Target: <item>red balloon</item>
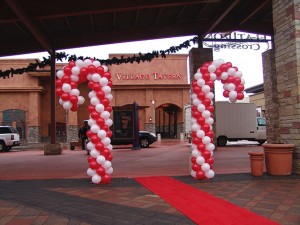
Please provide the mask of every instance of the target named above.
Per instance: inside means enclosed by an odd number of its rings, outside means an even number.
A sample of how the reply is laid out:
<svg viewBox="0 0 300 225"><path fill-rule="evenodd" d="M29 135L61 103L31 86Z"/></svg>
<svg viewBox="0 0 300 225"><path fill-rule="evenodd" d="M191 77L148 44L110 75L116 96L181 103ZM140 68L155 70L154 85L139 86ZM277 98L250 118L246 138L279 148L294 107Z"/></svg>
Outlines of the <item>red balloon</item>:
<svg viewBox="0 0 300 225"><path fill-rule="evenodd" d="M207 159L211 157L211 155L210 151L206 150L205 149L202 153L202 156L206 159L207 157Z"/></svg>
<svg viewBox="0 0 300 225"><path fill-rule="evenodd" d="M98 112L94 111L90 113L91 117L95 120L98 120L96 119L100 118L100 116Z"/></svg>
<svg viewBox="0 0 300 225"><path fill-rule="evenodd" d="M56 95L59 96L60 96L64 93L62 89L60 88L56 88Z"/></svg>
<svg viewBox="0 0 300 225"><path fill-rule="evenodd" d="M209 80L210 80L210 73L207 72L203 74L202 77L206 82Z"/></svg>
<svg viewBox="0 0 300 225"><path fill-rule="evenodd" d="M70 84L71 88L74 89L78 87L78 83L71 81Z"/></svg>
<svg viewBox="0 0 300 225"><path fill-rule="evenodd" d="M105 98L103 98L103 100L102 98L100 102L106 107L109 106L109 99Z"/></svg>
<svg viewBox="0 0 300 225"><path fill-rule="evenodd" d="M203 151L205 150L205 146L201 141L201 143L197 145L197 149L202 152Z"/></svg>
<svg viewBox="0 0 300 225"><path fill-rule="evenodd" d="M201 66L200 69L200 71L202 75L208 72L208 66Z"/></svg>
<svg viewBox="0 0 300 225"><path fill-rule="evenodd" d="M98 143L99 141L99 139L97 135L93 134L90 136L90 141L94 144Z"/></svg>
<svg viewBox="0 0 300 225"><path fill-rule="evenodd" d="M89 81L88 83L88 87L91 89L93 89L93 87L95 83L93 81Z"/></svg>
<svg viewBox="0 0 300 225"><path fill-rule="evenodd" d="M91 156L87 156L89 157L87 159L89 163L92 162L96 161L96 159Z"/></svg>
<svg viewBox="0 0 300 225"><path fill-rule="evenodd" d="M211 137L209 138L213 138L214 134L215 133L211 130L210 129L207 133L206 131L206 136Z"/></svg>
<svg viewBox="0 0 300 225"><path fill-rule="evenodd" d="M105 175L101 177L102 179L101 178L101 183L105 183L103 184L109 183L111 179L110 175L106 173Z"/></svg>
<svg viewBox="0 0 300 225"><path fill-rule="evenodd" d="M114 86L113 85L113 82L110 80L109 80L107 85L110 87Z"/></svg>
<svg viewBox="0 0 300 225"><path fill-rule="evenodd" d="M104 75L104 68L101 66L100 66L96 68L96 72L102 76Z"/></svg>
<svg viewBox="0 0 300 225"><path fill-rule="evenodd" d="M218 76L216 77L220 77L222 73L222 72L219 68L217 70L216 68L215 74Z"/></svg>
<svg viewBox="0 0 300 225"><path fill-rule="evenodd" d="M108 148L104 148L102 152L100 152L104 155L109 155L110 154L110 150Z"/></svg>
<svg viewBox="0 0 300 225"><path fill-rule="evenodd" d="M109 130L106 132L106 136L110 138L112 137L112 132L113 131Z"/></svg>
<svg viewBox="0 0 300 225"><path fill-rule="evenodd" d="M207 110L211 112L211 113L214 112L214 107L215 106L211 105L207 107Z"/></svg>
<svg viewBox="0 0 300 225"><path fill-rule="evenodd" d="M95 73L96 71L96 67L95 66L91 64L91 66L90 64L87 68L87 72L90 73Z"/></svg>
<svg viewBox="0 0 300 225"><path fill-rule="evenodd" d="M202 92L202 90L198 85L194 87L193 86L193 91L195 94L199 94L197 93Z"/></svg>
<svg viewBox="0 0 300 225"><path fill-rule="evenodd" d="M244 94L242 93L237 93L237 99L240 100L244 99Z"/></svg>
<svg viewBox="0 0 300 225"><path fill-rule="evenodd" d="M109 72L105 72L103 76L104 77L106 77L109 81L111 78L111 73Z"/></svg>
<svg viewBox="0 0 300 225"><path fill-rule="evenodd" d="M214 163L214 158L210 157L210 158L205 159L205 162L211 165Z"/></svg>
<svg viewBox="0 0 300 225"><path fill-rule="evenodd" d="M240 84L241 82L241 78L239 77L235 77L233 82L236 86Z"/></svg>
<svg viewBox="0 0 300 225"><path fill-rule="evenodd" d="M68 65L69 63L69 67L71 67L71 68L75 66L77 64L73 61L69 61Z"/></svg>
<svg viewBox="0 0 300 225"><path fill-rule="evenodd" d="M196 177L199 179L204 179L205 178L205 174L203 170L200 170L196 172Z"/></svg>
<svg viewBox="0 0 300 225"><path fill-rule="evenodd" d="M223 96L227 98L229 97L229 92L230 94L229 90L224 90L223 92Z"/></svg>
<svg viewBox="0 0 300 225"><path fill-rule="evenodd" d="M192 138L196 138L197 136L195 131L191 131L193 132L191 134Z"/></svg>
<svg viewBox="0 0 300 225"><path fill-rule="evenodd" d="M91 105L88 105L88 110L90 113L95 112L95 106Z"/></svg>
<svg viewBox="0 0 300 225"><path fill-rule="evenodd" d="M230 68L232 67L232 63L230 62L226 62L227 67Z"/></svg>
<svg viewBox="0 0 300 225"><path fill-rule="evenodd" d="M113 158L112 154L107 154L109 155L105 156L106 160L112 161L113 159Z"/></svg>
<svg viewBox="0 0 300 225"><path fill-rule="evenodd" d="M242 84L240 84L236 86L236 91L240 92L244 90L244 85Z"/></svg>
<svg viewBox="0 0 300 225"><path fill-rule="evenodd" d="M92 169L96 169L100 166L99 165L96 161L93 161L89 163L89 167Z"/></svg>
<svg viewBox="0 0 300 225"><path fill-rule="evenodd" d="M197 93L198 100L199 98L202 102L205 98L206 94L202 92L201 92Z"/></svg>
<svg viewBox="0 0 300 225"><path fill-rule="evenodd" d="M206 85L207 85L211 88L215 87L214 86L214 81L210 80L209 79L206 83Z"/></svg>
<svg viewBox="0 0 300 225"><path fill-rule="evenodd" d="M111 106L107 106L106 108L105 106L105 111L112 112L112 107Z"/></svg>
<svg viewBox="0 0 300 225"><path fill-rule="evenodd" d="M62 80L63 83L70 83L71 81L71 79L69 75L64 75L61 80Z"/></svg>
<svg viewBox="0 0 300 225"><path fill-rule="evenodd" d="M207 67L213 62L209 61L207 62L206 62L202 65L206 67Z"/></svg>
<svg viewBox="0 0 300 225"><path fill-rule="evenodd" d="M196 145L200 144L201 142L202 144L202 139L199 139L198 137L194 137L196 138L193 138L192 142Z"/></svg>
<svg viewBox="0 0 300 225"><path fill-rule="evenodd" d="M199 165L196 163L195 163L192 165L192 169L195 171L199 171L201 169L200 165Z"/></svg>
<svg viewBox="0 0 300 225"><path fill-rule="evenodd" d="M95 144L95 149L100 150L98 151L103 151L104 149L104 144L100 141Z"/></svg>
<svg viewBox="0 0 300 225"><path fill-rule="evenodd" d="M69 66L65 66L63 69L65 75L71 75L71 67Z"/></svg>
<svg viewBox="0 0 300 225"><path fill-rule="evenodd" d="M102 127L101 125L101 129L105 130L106 132L110 129L109 128L107 125L103 125Z"/></svg>
<svg viewBox="0 0 300 225"><path fill-rule="evenodd" d="M192 87L196 87L198 84L197 85L197 80L193 80L192 83Z"/></svg>
<svg viewBox="0 0 300 225"><path fill-rule="evenodd" d="M96 170L97 174L99 174L101 176L105 175L105 169L101 166L99 166Z"/></svg>
<svg viewBox="0 0 300 225"><path fill-rule="evenodd" d="M90 138L93 134L91 130L88 130L86 133L87 137L89 137Z"/></svg>
<svg viewBox="0 0 300 225"><path fill-rule="evenodd" d="M197 119L197 118L202 116L202 114L197 110L198 111L193 111L192 114L193 117Z"/></svg>
<svg viewBox="0 0 300 225"><path fill-rule="evenodd" d="M70 95L67 93L63 92L61 95L61 99L65 101L68 101L70 99Z"/></svg>
<svg viewBox="0 0 300 225"><path fill-rule="evenodd" d="M73 104L70 110L75 112L76 111L78 110L78 105L77 104Z"/></svg>
<svg viewBox="0 0 300 225"><path fill-rule="evenodd" d="M196 163L196 157L192 157L191 160L191 161L193 164Z"/></svg>
<svg viewBox="0 0 300 225"><path fill-rule="evenodd" d="M78 97L76 95L72 95L71 97L70 95L70 101L72 104L76 104L78 101Z"/></svg>
<svg viewBox="0 0 300 225"><path fill-rule="evenodd" d="M202 116L197 118L197 123L201 125L203 125L205 122L205 118L203 118Z"/></svg>
<svg viewBox="0 0 300 225"><path fill-rule="evenodd" d="M204 124L201 126L203 131L206 133L210 130L210 125L208 124Z"/></svg>
<svg viewBox="0 0 300 225"><path fill-rule="evenodd" d="M206 97L203 101L203 103L207 108L211 103L211 99L207 98Z"/></svg>
<svg viewBox="0 0 300 225"><path fill-rule="evenodd" d="M96 122L99 127L101 127L105 124L105 120L101 117L100 117L96 119Z"/></svg>
<svg viewBox="0 0 300 225"><path fill-rule="evenodd" d="M80 68L80 71L79 76L81 76L86 77L88 73L87 69L85 67L81 67L83 68Z"/></svg>
<svg viewBox="0 0 300 225"><path fill-rule="evenodd" d="M56 87L62 87L63 83L61 79L57 79L56 82Z"/></svg>
<svg viewBox="0 0 300 225"><path fill-rule="evenodd" d="M221 64L220 66L220 70L223 72L227 72L228 68L226 64Z"/></svg>
<svg viewBox="0 0 300 225"><path fill-rule="evenodd" d="M226 78L226 83L234 83L234 77L232 76L228 76L227 80Z"/></svg>
<svg viewBox="0 0 300 225"><path fill-rule="evenodd" d="M102 99L105 97L105 93L101 90L100 90L96 92L96 96L99 97L97 98L101 100Z"/></svg>
<svg viewBox="0 0 300 225"><path fill-rule="evenodd" d="M96 92L101 91L102 88L100 84L98 83L94 83L93 86L93 90Z"/></svg>

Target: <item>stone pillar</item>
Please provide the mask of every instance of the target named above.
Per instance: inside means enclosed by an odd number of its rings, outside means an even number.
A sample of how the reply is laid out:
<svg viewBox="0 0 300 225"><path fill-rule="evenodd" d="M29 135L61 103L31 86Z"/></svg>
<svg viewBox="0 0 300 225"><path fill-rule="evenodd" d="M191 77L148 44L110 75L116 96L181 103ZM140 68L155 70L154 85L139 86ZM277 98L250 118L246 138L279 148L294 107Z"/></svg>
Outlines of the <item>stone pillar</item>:
<svg viewBox="0 0 300 225"><path fill-rule="evenodd" d="M68 113L68 117L67 134L67 142L78 142L78 134L79 126L82 126L82 124L79 124L78 126L78 112L73 112L69 110Z"/></svg>
<svg viewBox="0 0 300 225"><path fill-rule="evenodd" d="M273 20L274 34L275 52L276 70L277 82L278 100L279 122L279 134L281 143L290 143L295 144L295 148L293 158L293 173L300 174L300 94L300 57L299 59L300 51L300 46L298 42L300 30L299 22L300 18L300 2L297 0L284 1L278 0L273 0Z"/></svg>
<svg viewBox="0 0 300 225"><path fill-rule="evenodd" d="M267 140L268 143L280 143L279 118L279 106L277 88L277 78L276 74L275 55L275 49L270 49L262 54L263 65L264 85L265 106L266 120L267 124L266 128Z"/></svg>
<svg viewBox="0 0 300 225"><path fill-rule="evenodd" d="M41 126L40 128L41 122L41 112L40 108L41 102L41 97L39 92L30 92L29 95L28 107L27 120L27 142L30 143L37 143L41 142Z"/></svg>

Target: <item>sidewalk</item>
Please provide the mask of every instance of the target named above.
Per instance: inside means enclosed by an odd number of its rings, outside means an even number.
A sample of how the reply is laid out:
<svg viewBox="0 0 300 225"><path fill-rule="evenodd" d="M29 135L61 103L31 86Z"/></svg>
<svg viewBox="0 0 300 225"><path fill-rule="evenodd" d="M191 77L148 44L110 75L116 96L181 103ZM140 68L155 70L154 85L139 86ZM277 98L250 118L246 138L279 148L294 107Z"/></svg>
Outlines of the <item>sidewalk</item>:
<svg viewBox="0 0 300 225"><path fill-rule="evenodd" d="M82 225L93 224L194 224L191 220L135 181L132 177L161 175L170 176L180 181L263 216L281 224L292 225L300 224L300 176L270 176L266 174L262 177L255 178L250 175L248 151L261 151L261 146L231 146L217 149L214 155L215 160L214 167L216 174L214 179L202 181L192 179L189 173L189 144L178 141L170 140L153 144L150 148L135 151L130 149L130 146L116 146L113 151L114 158L112 162L114 170L112 182L106 185L91 185L85 171L88 165L86 152L76 148L73 152L65 148L63 155L49 156L43 156L43 149L28 150L16 150L6 153L0 153L0 165L1 169L0 180L0 225L23 225L36 224L51 225L78 224Z"/></svg>

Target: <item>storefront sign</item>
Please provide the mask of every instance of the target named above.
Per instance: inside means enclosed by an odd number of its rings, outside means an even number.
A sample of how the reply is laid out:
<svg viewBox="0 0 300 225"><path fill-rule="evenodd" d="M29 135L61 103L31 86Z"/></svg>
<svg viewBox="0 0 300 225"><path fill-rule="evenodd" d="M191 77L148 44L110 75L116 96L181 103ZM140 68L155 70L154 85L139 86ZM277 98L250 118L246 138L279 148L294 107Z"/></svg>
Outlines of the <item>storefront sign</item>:
<svg viewBox="0 0 300 225"><path fill-rule="evenodd" d="M182 75L180 74L161 74L157 72L154 72L150 74L133 74L117 73L115 74L118 80L178 80L182 79Z"/></svg>
<svg viewBox="0 0 300 225"><path fill-rule="evenodd" d="M230 33L215 33L206 35L203 39L203 45L212 48L216 51L220 51L222 49L231 49L252 50L256 50L256 51L261 49L261 47L266 46L266 50L270 49L271 37L270 37L266 35L256 34L242 33L236 32L232 32Z"/></svg>

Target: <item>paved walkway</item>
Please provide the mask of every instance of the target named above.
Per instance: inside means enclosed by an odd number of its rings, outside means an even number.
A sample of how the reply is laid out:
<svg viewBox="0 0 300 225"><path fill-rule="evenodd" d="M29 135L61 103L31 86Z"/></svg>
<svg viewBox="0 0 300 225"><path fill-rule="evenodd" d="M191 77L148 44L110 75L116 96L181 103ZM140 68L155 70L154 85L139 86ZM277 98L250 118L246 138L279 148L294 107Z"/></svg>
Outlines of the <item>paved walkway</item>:
<svg viewBox="0 0 300 225"><path fill-rule="evenodd" d="M48 225L123 224L194 224L191 220L163 200L135 181L132 177L161 175L170 176L180 181L228 201L284 225L293 225L300 224L300 176L270 176L265 174L261 177L252 177L250 173L248 151L262 151L261 147L253 145L245 146L231 146L217 149L214 156L215 160L214 168L216 175L214 179L202 181L192 179L189 173L189 143L171 140L153 144L149 149L132 150L127 146L116 146L113 153L113 164L114 172L112 182L106 185L100 185L90 184L85 172L87 168L86 153L78 148L73 151L64 150L63 155L45 156L40 148L30 149L20 149L5 153L0 153L0 225L36 225L40 224Z"/></svg>

